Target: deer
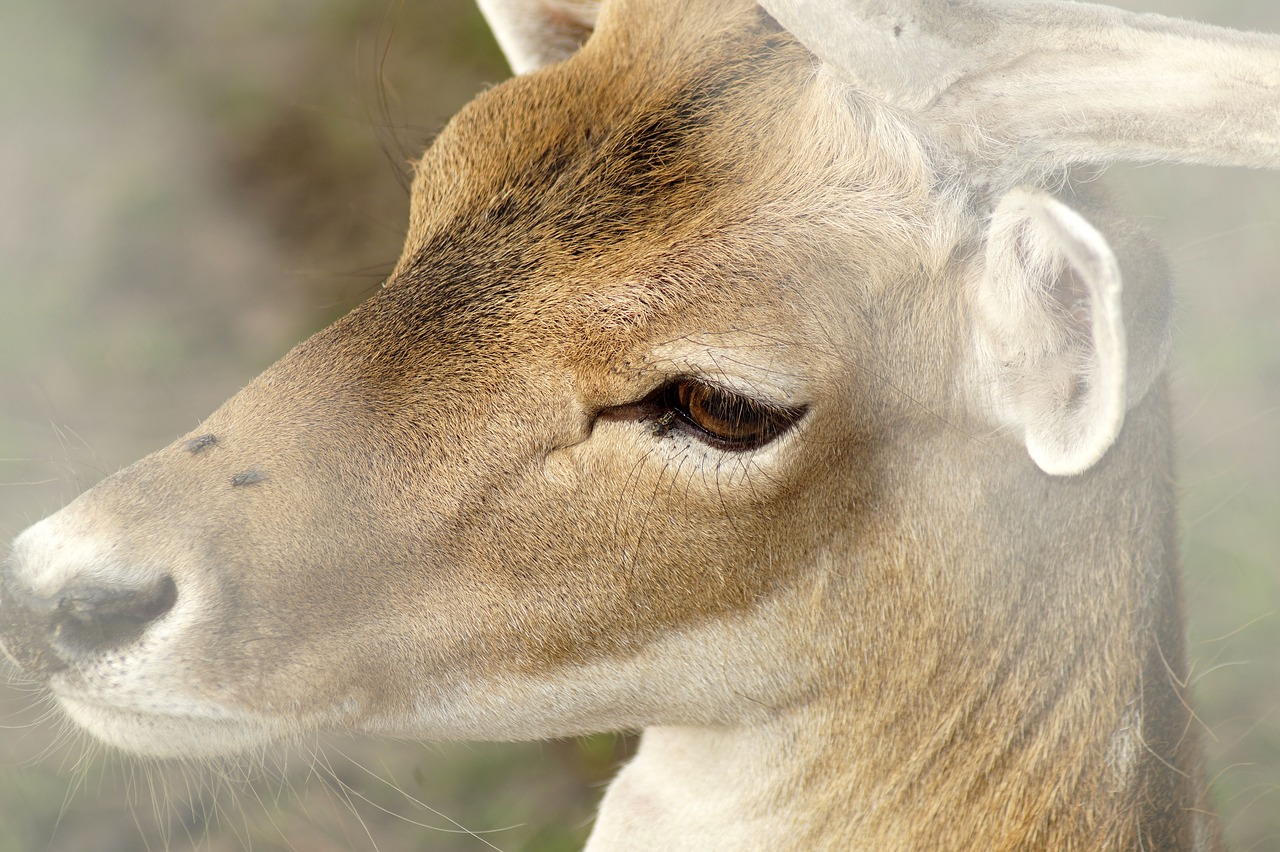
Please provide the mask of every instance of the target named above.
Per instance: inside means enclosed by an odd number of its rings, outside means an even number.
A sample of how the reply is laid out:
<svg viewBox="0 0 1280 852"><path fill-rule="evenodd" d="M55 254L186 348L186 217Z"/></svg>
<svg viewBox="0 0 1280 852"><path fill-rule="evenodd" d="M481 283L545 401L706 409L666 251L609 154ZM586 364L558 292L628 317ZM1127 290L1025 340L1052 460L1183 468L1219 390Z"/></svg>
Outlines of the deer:
<svg viewBox="0 0 1280 852"><path fill-rule="evenodd" d="M14 540L0 578L0 644L21 673L43 685L69 719L97 739L136 755L201 759L330 729L435 740L525 740L637 729L641 745L605 792L587 849L1220 849L1222 838L1209 801L1190 702L1178 562L1167 362L1173 313L1169 272L1155 241L1112 209L1091 176L1117 160L1280 168L1280 39L1064 0L479 0L515 75L465 106L415 164L405 251L382 287L342 319L296 346L188 434L103 481Z"/></svg>

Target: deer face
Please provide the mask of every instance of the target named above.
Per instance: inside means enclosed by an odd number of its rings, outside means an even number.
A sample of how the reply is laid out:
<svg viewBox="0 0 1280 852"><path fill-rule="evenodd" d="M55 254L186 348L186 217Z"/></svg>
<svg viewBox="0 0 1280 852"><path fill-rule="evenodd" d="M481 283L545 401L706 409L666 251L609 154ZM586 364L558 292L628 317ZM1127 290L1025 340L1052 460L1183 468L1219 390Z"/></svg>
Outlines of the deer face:
<svg viewBox="0 0 1280 852"><path fill-rule="evenodd" d="M137 751L190 754L219 751L296 731L331 725L439 737L530 737L667 721L721 722L741 714L736 661L756 669L753 700L785 703L808 688L779 669L803 665L761 621L778 617L768 603L807 587L859 508L859 459L876 454L873 425L909 408L880 378L909 347L925 346L946 362L958 341L888 317L906 302L882 289L908 281L924 292L910 313L943 315L958 289L928 288L928 196L922 168L833 108L831 88L816 85L810 55L757 9L738 5L698 16L668 9L648 28L601 32L574 60L487 92L453 122L418 165L406 252L383 289L345 319L297 347L187 436L111 478L18 540L5 581L5 647L21 665L45 678L71 716L103 739ZM935 397L946 384L897 379ZM779 513L806 519L803 537ZM874 259L890 244L899 260Z"/></svg>

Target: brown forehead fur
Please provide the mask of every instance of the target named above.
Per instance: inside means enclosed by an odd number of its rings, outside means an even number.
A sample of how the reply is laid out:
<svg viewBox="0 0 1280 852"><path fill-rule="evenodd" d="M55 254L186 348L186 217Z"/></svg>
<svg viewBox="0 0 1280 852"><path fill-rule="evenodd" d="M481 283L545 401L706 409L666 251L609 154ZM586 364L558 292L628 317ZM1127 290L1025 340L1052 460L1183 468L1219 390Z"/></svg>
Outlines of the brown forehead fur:
<svg viewBox="0 0 1280 852"><path fill-rule="evenodd" d="M792 281L777 279L828 260L847 287L868 286L870 275L901 280L910 271L893 268L893 258L922 258L929 251L918 243L932 188L922 154L880 127L881 111L833 105L834 87L820 80L813 57L753 3L733 1L671 4L634 0L607 7L594 37L573 60L509 82L479 97L456 118L419 163L406 251L388 288L398 310L387 321L431 325L436 343L448 336L465 346L496 324L508 345L520 349L520 331L537 340L578 347L588 336L604 358L655 332L660 317L686 317L692 299L705 325L742 316L742 305L764 301L751 294L786 292ZM834 250L830 242L835 227L848 244ZM628 21L626 30L611 27L614 17ZM874 253L875 270L858 262ZM491 358L512 354L488 348Z"/></svg>

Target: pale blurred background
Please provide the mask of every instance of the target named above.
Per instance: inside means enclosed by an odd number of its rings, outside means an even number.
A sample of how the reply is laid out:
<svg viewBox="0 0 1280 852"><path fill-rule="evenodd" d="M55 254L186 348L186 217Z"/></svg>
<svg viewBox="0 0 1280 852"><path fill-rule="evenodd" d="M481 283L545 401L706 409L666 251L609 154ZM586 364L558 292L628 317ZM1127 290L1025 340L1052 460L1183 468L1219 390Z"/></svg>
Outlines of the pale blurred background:
<svg viewBox="0 0 1280 852"><path fill-rule="evenodd" d="M293 343L337 317L379 284L397 256L406 218L405 165L469 96L508 74L479 16L465 0L223 0L217 2L9 0L0 16L0 543L118 468L185 432ZM1280 286L1280 174L1151 166L1112 170L1121 205L1164 239L1178 274L1181 309L1174 355L1181 441L1184 545L1196 691L1219 809L1236 850L1280 849ZM337 738L318 754L275 755L257 772L143 768L62 735L37 695L0 684L0 852L150 850L568 850L582 845L599 790L629 746L613 737L526 745L424 745ZM1280 6L1271 0L1131 0L1121 6L1280 33Z"/></svg>

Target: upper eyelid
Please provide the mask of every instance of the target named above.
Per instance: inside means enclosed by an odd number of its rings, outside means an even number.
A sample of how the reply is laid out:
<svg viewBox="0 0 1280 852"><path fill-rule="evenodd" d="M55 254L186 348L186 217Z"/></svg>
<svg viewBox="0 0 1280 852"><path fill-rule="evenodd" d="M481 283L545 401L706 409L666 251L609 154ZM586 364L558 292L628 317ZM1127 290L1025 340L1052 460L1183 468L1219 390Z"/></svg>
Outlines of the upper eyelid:
<svg viewBox="0 0 1280 852"><path fill-rule="evenodd" d="M665 398L682 382L695 383L727 396L740 398L770 415L792 420L797 423L811 408L808 404L799 404L763 398L757 394L706 377L683 373L663 376L660 381L653 383L648 390L627 402L603 405L594 411L593 418L618 419L638 418L657 407L669 407Z"/></svg>
<svg viewBox="0 0 1280 852"><path fill-rule="evenodd" d="M736 389L728 389L719 384L692 377L676 378L652 391L645 399L653 399L669 393L675 389L684 381L701 385L716 393L744 401L746 405L767 417L786 422L783 430L789 429L802 419L808 413L810 406L806 404L795 404L783 403L772 400L764 400L757 396L742 392Z"/></svg>
<svg viewBox="0 0 1280 852"><path fill-rule="evenodd" d="M808 404L779 400L775 397L762 395L757 388L728 383L709 376L684 372L667 377L665 381L656 384L646 397L651 396L667 388L673 387L684 381L695 383L727 396L740 397L763 409L780 413L808 409Z"/></svg>

